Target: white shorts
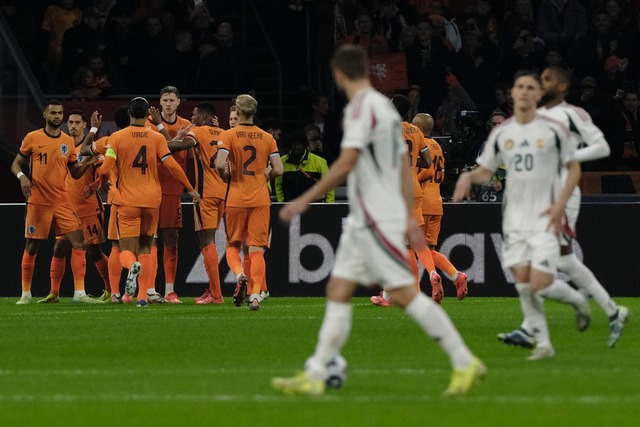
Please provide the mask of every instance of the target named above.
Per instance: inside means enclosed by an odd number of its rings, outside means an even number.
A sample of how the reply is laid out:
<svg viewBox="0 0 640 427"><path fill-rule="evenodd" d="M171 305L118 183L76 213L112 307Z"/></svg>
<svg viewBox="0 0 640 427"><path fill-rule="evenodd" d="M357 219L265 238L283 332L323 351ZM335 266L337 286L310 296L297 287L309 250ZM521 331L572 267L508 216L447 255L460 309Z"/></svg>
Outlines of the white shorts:
<svg viewBox="0 0 640 427"><path fill-rule="evenodd" d="M581 202L581 191L579 187L576 187L572 193L568 201L565 210L565 220L564 229L560 237L560 244L563 246L571 246L571 242L575 236L576 232L576 225L580 210Z"/></svg>
<svg viewBox="0 0 640 427"><path fill-rule="evenodd" d="M509 232L504 234L503 241L503 266L507 268L529 265L534 269L554 275L556 273L558 260L560 255L560 246L558 237L553 232L525 231L520 232Z"/></svg>
<svg viewBox="0 0 640 427"><path fill-rule="evenodd" d="M363 227L358 228L347 225L344 230L339 243L332 272L332 276L352 281L365 286L378 285L388 290L414 285L415 280L408 264L408 251L404 244L405 238L405 229L389 226L383 228Z"/></svg>

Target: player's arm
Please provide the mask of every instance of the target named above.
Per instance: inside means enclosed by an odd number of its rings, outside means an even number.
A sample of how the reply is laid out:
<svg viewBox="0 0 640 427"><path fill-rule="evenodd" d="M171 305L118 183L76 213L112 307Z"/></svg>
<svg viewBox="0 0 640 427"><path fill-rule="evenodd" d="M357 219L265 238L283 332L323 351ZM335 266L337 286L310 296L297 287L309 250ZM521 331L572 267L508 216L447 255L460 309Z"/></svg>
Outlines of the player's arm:
<svg viewBox="0 0 640 427"><path fill-rule="evenodd" d="M112 148L108 148L105 154L104 160L101 166L98 171L98 177L96 181L91 186L97 186L95 190L99 189L104 191L108 191L110 184L109 185L108 180L112 168L115 163L117 156L115 152Z"/></svg>
<svg viewBox="0 0 640 427"><path fill-rule="evenodd" d="M278 177L282 175L284 169L282 161L280 156L278 152L270 154L269 158L271 166L271 169L269 173L268 179L273 179Z"/></svg>
<svg viewBox="0 0 640 427"><path fill-rule="evenodd" d="M406 207L407 215L407 237L410 247L415 250L422 250L426 248L426 243L423 232L417 223L414 217L414 211L413 206L415 194L414 181L413 175L408 153L403 152L401 157L402 167L402 175L401 180L402 192Z"/></svg>
<svg viewBox="0 0 640 427"><path fill-rule="evenodd" d="M93 144L96 135L102 123L102 116L96 110L92 115L90 120L91 128L83 140L82 144L78 147L80 155L87 156L95 156L96 154L93 150Z"/></svg>
<svg viewBox="0 0 640 427"><path fill-rule="evenodd" d="M471 171L466 171L461 174L457 181L452 199L453 202L460 202L470 197L472 185L482 185L491 181L494 175L494 171L483 166L479 166Z"/></svg>
<svg viewBox="0 0 640 427"><path fill-rule="evenodd" d="M194 147L197 143L194 137L190 134L181 139L174 139L167 142L167 145L171 153L172 153L188 149Z"/></svg>
<svg viewBox="0 0 640 427"><path fill-rule="evenodd" d="M188 179L185 173L175 159L170 155L172 154L168 153L160 158L163 163L167 168L173 178L180 182L187 190L190 195L193 199L195 203L200 202L200 197L199 193L195 191Z"/></svg>
<svg viewBox="0 0 640 427"><path fill-rule="evenodd" d="M548 229L559 235L562 231L566 205L580 179L581 173L580 163L576 160L570 160L565 166L568 172L566 181L557 200L544 214L549 215L550 219Z"/></svg>
<svg viewBox="0 0 640 427"><path fill-rule="evenodd" d="M431 154L428 146L426 147L420 151L419 156L417 160L417 166L421 168L431 168L432 163Z"/></svg>
<svg viewBox="0 0 640 427"><path fill-rule="evenodd" d="M434 174L434 170L430 167L431 168L420 168L418 174L417 173L417 178L420 184L429 180L433 178Z"/></svg>
<svg viewBox="0 0 640 427"><path fill-rule="evenodd" d="M571 119L576 122L579 135L580 142L584 142L586 146L576 150L574 159L581 163L609 157L610 153L610 147L601 130L594 124L589 116L587 116L581 121L579 116L577 119ZM582 111L585 115L588 113Z"/></svg>
<svg viewBox="0 0 640 427"><path fill-rule="evenodd" d="M360 156L360 150L356 148L343 148L338 158L331 166L326 174L312 187L281 210L279 214L281 220L286 223L289 223L293 217L302 213L308 208L308 204L323 197L327 192L343 183L349 173L356 165Z"/></svg>
<svg viewBox="0 0 640 427"><path fill-rule="evenodd" d="M77 180L83 176L86 171L96 163L98 159L96 155L95 157L90 157L86 160L82 162L75 161L68 163L68 167L70 174L72 178Z"/></svg>
<svg viewBox="0 0 640 427"><path fill-rule="evenodd" d="M148 119L150 123L154 125L159 133L161 133L166 140L169 141L172 139L168 132L164 127L162 123L162 117L160 112L155 106L149 106L149 115Z"/></svg>
<svg viewBox="0 0 640 427"><path fill-rule="evenodd" d="M27 200L30 196L31 192L31 182L27 175L22 171L27 162L28 157L27 157L19 151L11 165L11 171L14 175L18 177L23 195Z"/></svg>
<svg viewBox="0 0 640 427"><path fill-rule="evenodd" d="M221 176L223 180L227 180L229 176L229 170L227 166L227 163L229 152L226 148L219 148L217 154L215 165L217 173Z"/></svg>

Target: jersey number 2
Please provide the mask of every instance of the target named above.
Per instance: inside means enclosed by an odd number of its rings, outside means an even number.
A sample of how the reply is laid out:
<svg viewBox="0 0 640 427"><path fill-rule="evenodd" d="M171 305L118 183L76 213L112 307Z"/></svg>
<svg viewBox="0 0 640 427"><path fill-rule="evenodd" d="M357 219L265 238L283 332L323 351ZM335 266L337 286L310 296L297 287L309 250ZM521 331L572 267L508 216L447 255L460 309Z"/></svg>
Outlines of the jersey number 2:
<svg viewBox="0 0 640 427"><path fill-rule="evenodd" d="M147 158L146 146L142 146L140 149L133 162L133 167L136 167L141 169L141 175L145 175L148 167Z"/></svg>
<svg viewBox="0 0 640 427"><path fill-rule="evenodd" d="M244 151L248 151L251 153L249 158L243 163L243 174L245 175L254 176L256 171L252 171L248 170L248 168L252 162L256 159L256 148L253 146L244 146L243 149Z"/></svg>

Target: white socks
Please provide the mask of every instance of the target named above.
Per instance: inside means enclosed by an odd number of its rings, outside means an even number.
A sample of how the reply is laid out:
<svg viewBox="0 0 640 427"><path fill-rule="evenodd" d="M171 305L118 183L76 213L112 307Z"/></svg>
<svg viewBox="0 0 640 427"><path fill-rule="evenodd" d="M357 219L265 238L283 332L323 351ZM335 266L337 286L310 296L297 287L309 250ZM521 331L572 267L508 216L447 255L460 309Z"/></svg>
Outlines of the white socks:
<svg viewBox="0 0 640 427"><path fill-rule="evenodd" d="M170 293L174 292L174 284L172 283L166 283L165 288L165 296L169 295Z"/></svg>
<svg viewBox="0 0 640 427"><path fill-rule="evenodd" d="M332 301L328 301L326 307L324 318L319 334L314 355L308 359L307 365L305 371L310 378L324 381L326 376L326 364L334 357L338 354L345 343L350 333L352 320L352 304Z"/></svg>
<svg viewBox="0 0 640 427"><path fill-rule="evenodd" d="M564 281L555 279L552 284L545 288L538 291L538 294L546 298L555 300L563 303L570 304L576 307L583 303L585 297Z"/></svg>
<svg viewBox="0 0 640 427"><path fill-rule="evenodd" d="M529 283L516 283L515 287L518 292L524 319L521 328L536 338L538 345L543 346L551 347L550 336L548 327L545 315L543 301L542 297L532 290Z"/></svg>
<svg viewBox="0 0 640 427"><path fill-rule="evenodd" d="M79 291L74 291L74 297L78 298L86 295L86 291L84 290L77 290Z"/></svg>
<svg viewBox="0 0 640 427"><path fill-rule="evenodd" d="M473 355L463 341L460 335L444 310L425 295L420 292L405 308L406 313L410 315L427 334L439 343L442 348L449 356L454 369L461 369L469 366L473 359Z"/></svg>
<svg viewBox="0 0 640 427"><path fill-rule="evenodd" d="M573 283L578 287L587 291L601 307L608 317L614 316L617 311L617 305L611 299L608 293L589 269L578 259L574 253L559 257L558 269L567 274Z"/></svg>

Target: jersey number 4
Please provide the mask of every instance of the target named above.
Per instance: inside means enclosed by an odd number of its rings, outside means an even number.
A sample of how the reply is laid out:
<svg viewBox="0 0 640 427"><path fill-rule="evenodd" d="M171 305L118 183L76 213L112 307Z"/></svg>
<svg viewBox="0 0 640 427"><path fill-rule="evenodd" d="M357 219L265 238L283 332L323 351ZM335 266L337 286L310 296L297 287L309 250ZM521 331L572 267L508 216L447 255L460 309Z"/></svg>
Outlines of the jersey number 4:
<svg viewBox="0 0 640 427"><path fill-rule="evenodd" d="M145 175L148 167L146 146L142 146L136 156L133 162L133 167L140 168L142 173L140 174Z"/></svg>

